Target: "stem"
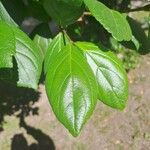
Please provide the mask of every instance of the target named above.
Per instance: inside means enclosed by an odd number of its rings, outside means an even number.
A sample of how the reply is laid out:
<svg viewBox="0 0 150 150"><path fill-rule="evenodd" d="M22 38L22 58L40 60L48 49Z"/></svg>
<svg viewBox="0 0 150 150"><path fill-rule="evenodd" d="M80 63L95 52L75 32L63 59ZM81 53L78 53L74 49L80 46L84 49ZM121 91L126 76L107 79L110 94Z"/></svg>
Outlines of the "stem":
<svg viewBox="0 0 150 150"><path fill-rule="evenodd" d="M66 41L65 37L66 31L64 30L62 30L63 38L64 45L66 46Z"/></svg>
<svg viewBox="0 0 150 150"><path fill-rule="evenodd" d="M66 45L65 35L66 33L65 29L61 26L59 26L59 27L61 34L62 32L64 45Z"/></svg>
<svg viewBox="0 0 150 150"><path fill-rule="evenodd" d="M65 29L66 28L60 27L59 28L61 33L62 31L63 36L63 40L65 47L67 45L66 38L66 36L68 40L72 43L73 43L73 42L70 37L67 33Z"/></svg>

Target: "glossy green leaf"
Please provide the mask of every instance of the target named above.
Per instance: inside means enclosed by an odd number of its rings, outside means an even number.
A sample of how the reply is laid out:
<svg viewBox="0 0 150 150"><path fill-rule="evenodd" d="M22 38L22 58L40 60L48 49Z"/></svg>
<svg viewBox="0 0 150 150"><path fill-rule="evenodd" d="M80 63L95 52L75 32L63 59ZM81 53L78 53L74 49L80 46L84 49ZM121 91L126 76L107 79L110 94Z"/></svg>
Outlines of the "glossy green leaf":
<svg viewBox="0 0 150 150"><path fill-rule="evenodd" d="M1 22L0 23L0 36L1 34L0 43L0 68L8 68L13 67L13 62L12 58L15 58L17 64L18 72L18 78L17 85L20 86L32 88L37 89L38 83L40 77L42 64L42 59L41 54L38 48L34 44L28 37L28 36L23 33L22 31L15 27L9 26L8 24Z"/></svg>
<svg viewBox="0 0 150 150"><path fill-rule="evenodd" d="M128 98L128 84L127 75L123 67L121 62L112 52L108 51L103 51L99 49L100 48L91 43L83 42L77 42L76 45L81 49L82 49L85 54L86 57L88 62L92 69L97 81L98 85L99 96L98 97L102 102L114 108L121 109L121 110L125 108L126 102Z"/></svg>
<svg viewBox="0 0 150 150"><path fill-rule="evenodd" d="M10 16L4 7L1 1L0 2L0 21L3 21L11 25L16 26L17 26L17 25Z"/></svg>
<svg viewBox="0 0 150 150"><path fill-rule="evenodd" d="M12 57L15 53L15 41L13 33L13 30L8 26L4 23L1 23L0 21L0 68L11 68L13 67L12 58Z"/></svg>
<svg viewBox="0 0 150 150"><path fill-rule="evenodd" d="M119 41L124 41L122 40L128 41L132 39L132 33L129 25L124 15L123 15L116 11L110 9L100 2L99 2L96 0L84 0L84 1L86 5L89 9L92 14L104 27L107 31L111 33L114 38Z"/></svg>
<svg viewBox="0 0 150 150"><path fill-rule="evenodd" d="M75 22L82 14L84 9L83 0L44 0L44 4L43 4L45 9L50 16L60 25L64 27Z"/></svg>
<svg viewBox="0 0 150 150"><path fill-rule="evenodd" d="M68 45L64 47L55 58L53 62L49 65L48 72L46 78L46 89L49 100L55 114L60 122L70 131L73 136L77 136L79 134L81 129L83 125L91 115L92 114L96 104L97 94L96 82L94 76L90 67L87 63L82 53L77 47L70 44L68 44Z"/></svg>
<svg viewBox="0 0 150 150"><path fill-rule="evenodd" d="M65 34L61 33L60 33L52 40L53 41L49 44L48 49L45 56L44 69L45 74L46 74L49 67L49 66L53 60L63 48L65 45L69 43L69 39L68 38Z"/></svg>
<svg viewBox="0 0 150 150"><path fill-rule="evenodd" d="M37 34L34 38L34 40L33 40L35 44L36 44L39 48L41 52L43 60L44 58L46 53L49 45L52 41L52 39L48 39L38 35Z"/></svg>

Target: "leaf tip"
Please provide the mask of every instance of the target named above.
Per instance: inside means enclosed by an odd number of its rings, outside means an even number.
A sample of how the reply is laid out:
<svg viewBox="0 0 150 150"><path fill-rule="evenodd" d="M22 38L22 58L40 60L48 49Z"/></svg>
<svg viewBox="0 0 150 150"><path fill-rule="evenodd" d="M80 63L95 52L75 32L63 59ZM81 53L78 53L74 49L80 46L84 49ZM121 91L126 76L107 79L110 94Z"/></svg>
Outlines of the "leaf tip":
<svg viewBox="0 0 150 150"><path fill-rule="evenodd" d="M78 137L80 134L81 130L76 130L72 129L74 130L69 130L70 134L74 137Z"/></svg>
<svg viewBox="0 0 150 150"><path fill-rule="evenodd" d="M124 111L126 107L126 103L121 105L117 108L117 109L121 111Z"/></svg>

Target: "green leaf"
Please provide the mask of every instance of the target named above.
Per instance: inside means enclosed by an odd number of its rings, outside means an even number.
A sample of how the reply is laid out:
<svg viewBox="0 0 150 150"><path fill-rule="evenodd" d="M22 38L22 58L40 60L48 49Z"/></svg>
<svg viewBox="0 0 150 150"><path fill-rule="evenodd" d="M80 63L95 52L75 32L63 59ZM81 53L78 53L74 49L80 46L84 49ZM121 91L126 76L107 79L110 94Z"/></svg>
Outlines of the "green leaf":
<svg viewBox="0 0 150 150"><path fill-rule="evenodd" d="M50 17L49 16L46 12L41 2L39 1L28 1L28 4L27 9L30 16L32 16L42 22L49 22L50 21Z"/></svg>
<svg viewBox="0 0 150 150"><path fill-rule="evenodd" d="M128 98L128 82L126 73L123 67L121 62L112 52L108 51L103 51L99 49L100 48L91 43L83 42L77 42L76 45L84 52L88 62L92 69L97 81L98 85L99 96L98 97L102 102L114 108L121 109L121 110L125 108L126 102Z"/></svg>
<svg viewBox="0 0 150 150"><path fill-rule="evenodd" d="M96 0L84 0L85 3L88 8L92 14L104 27L107 31L111 33L114 38L119 41L124 41L122 40L128 41L132 39L132 33L129 25L124 15L123 15L116 11L110 9L100 2L99 2Z"/></svg>
<svg viewBox="0 0 150 150"><path fill-rule="evenodd" d="M39 48L41 52L43 60L44 58L46 53L49 45L52 41L52 39L48 39L38 35L37 34L34 38L34 40L33 40L35 44L36 44Z"/></svg>
<svg viewBox="0 0 150 150"><path fill-rule="evenodd" d="M65 34L61 33L60 33L52 40L53 41L49 44L48 49L45 56L44 69L45 74L46 74L49 67L49 66L53 60L63 48L66 44L68 44L70 40L68 38Z"/></svg>
<svg viewBox="0 0 150 150"><path fill-rule="evenodd" d="M82 14L84 9L83 0L44 0L44 3L43 4L45 9L50 16L60 25L64 27L65 27L70 24L74 23Z"/></svg>
<svg viewBox="0 0 150 150"><path fill-rule="evenodd" d="M11 25L16 26L17 26L17 25L10 16L4 7L1 1L0 2L0 21L3 21Z"/></svg>
<svg viewBox="0 0 150 150"><path fill-rule="evenodd" d="M49 65L48 72L46 78L46 89L49 100L55 114L60 122L62 122L66 128L70 131L73 136L77 136L80 132L81 129L83 125L91 115L92 114L96 104L97 94L96 82L93 74L82 53L77 47L70 44L68 44L68 45L64 47L55 58L53 62Z"/></svg>
<svg viewBox="0 0 150 150"><path fill-rule="evenodd" d="M41 54L38 48L34 44L28 37L28 36L23 33L22 31L15 27L9 26L8 24L1 22L0 23L0 36L1 34L0 43L0 68L12 68L13 66L13 62L12 58L16 58L15 59L17 63L18 73L18 78L17 85L20 86L27 87L35 89L37 89L38 83L40 77L42 64L42 59Z"/></svg>
<svg viewBox="0 0 150 150"><path fill-rule="evenodd" d="M15 41L12 29L10 27L3 23L0 23L0 68L11 68L13 67L12 58L12 57L15 53Z"/></svg>

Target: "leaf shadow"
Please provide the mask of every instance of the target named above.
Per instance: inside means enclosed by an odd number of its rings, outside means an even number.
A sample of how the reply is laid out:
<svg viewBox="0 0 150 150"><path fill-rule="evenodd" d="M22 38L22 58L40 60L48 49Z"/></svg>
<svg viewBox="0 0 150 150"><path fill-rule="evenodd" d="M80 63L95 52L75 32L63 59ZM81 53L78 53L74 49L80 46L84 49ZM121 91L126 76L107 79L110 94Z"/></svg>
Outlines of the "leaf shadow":
<svg viewBox="0 0 150 150"><path fill-rule="evenodd" d="M39 107L32 106L39 101L40 96L40 92L27 88L21 88L17 87L18 75L16 65L14 60L14 67L10 69L6 68L1 68L0 71L0 133L4 131L4 123L6 123L5 116L14 116L19 119L20 125L20 127L23 127L29 135L31 135L37 142L31 145L27 145L27 139L21 134L17 134L13 136L11 147L12 150L20 150L20 148L24 150L54 150L55 148L54 144L51 138L46 134L39 129L36 129L26 124L25 119L28 116L33 115L31 116L38 115L39 115Z"/></svg>
<svg viewBox="0 0 150 150"><path fill-rule="evenodd" d="M20 150L20 147L22 147L22 150L55 150L55 146L53 140L47 135L40 130L30 126L26 124L25 119L24 121L24 117L23 115L19 116L21 117L20 123L20 127L24 127L22 128L26 129L27 133L28 134L32 136L37 142L35 143L30 144L32 145L28 145L27 141L23 134L18 134L14 135L14 137L12 139L11 150Z"/></svg>

